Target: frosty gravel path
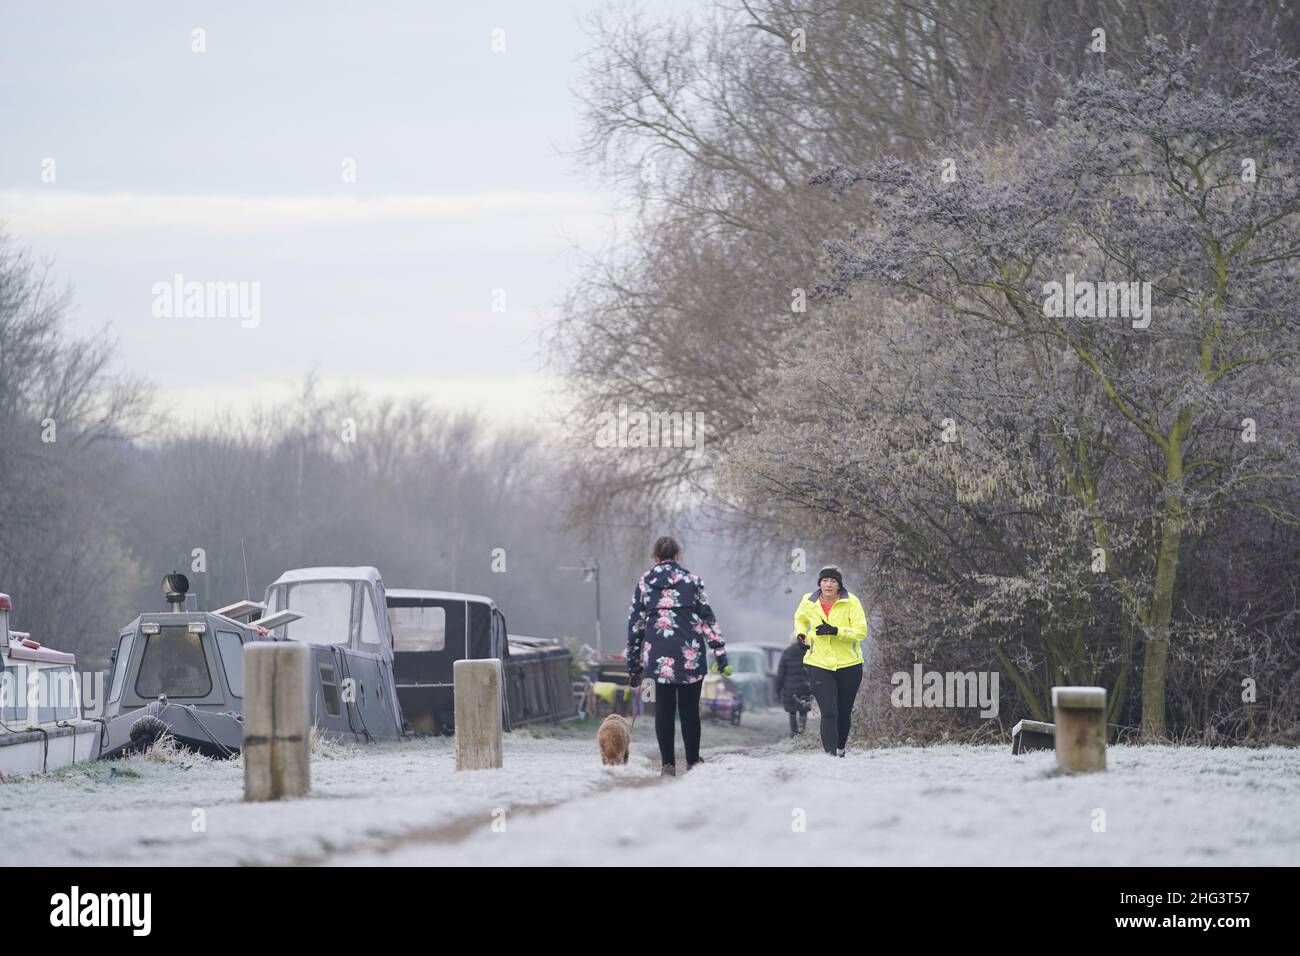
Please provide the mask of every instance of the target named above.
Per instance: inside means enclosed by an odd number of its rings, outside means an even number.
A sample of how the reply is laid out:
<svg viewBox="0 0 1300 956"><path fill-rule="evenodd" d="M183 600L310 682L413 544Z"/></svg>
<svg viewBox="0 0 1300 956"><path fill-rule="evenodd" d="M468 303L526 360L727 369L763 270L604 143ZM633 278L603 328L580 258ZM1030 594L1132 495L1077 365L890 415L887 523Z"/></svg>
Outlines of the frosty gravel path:
<svg viewBox="0 0 1300 956"><path fill-rule="evenodd" d="M462 819L485 820L496 807L544 804L588 795L622 777L651 776L644 766L603 771L589 742L507 738L508 773L455 773L453 743L445 738L347 748L331 758L312 759L312 794L308 799L258 804L242 803L242 763L197 760L157 763L135 757L118 765L116 778L108 780L111 764L102 762L71 767L57 775L0 786L0 864L182 865L311 862L341 848L382 846L397 838L441 833L454 837ZM203 811L206 832L195 832L196 809Z"/></svg>
<svg viewBox="0 0 1300 956"><path fill-rule="evenodd" d="M615 790L545 812L509 818L504 832L494 832L486 823L458 845L412 845L391 853L349 857L345 862L413 865L606 864L619 860L645 865L691 863L778 865L1197 865L1272 865L1300 863L1300 752L1291 749L1245 750L1120 747L1110 749L1107 774L1064 778L1054 773L1054 753L1040 752L1013 759L1007 747L944 746L858 752L839 761L816 752L790 752L783 748L727 756L682 778L635 790ZM1105 810L1106 833L1093 832L1094 808ZM792 826L802 811L805 832Z"/></svg>
<svg viewBox="0 0 1300 956"><path fill-rule="evenodd" d="M608 788L657 781L658 760L651 765L653 721L639 720L634 729L634 760L625 767L602 768L594 738L595 725L567 724L531 728L505 736L505 770L457 773L454 769L454 742L448 738L424 738L363 746L328 746L311 758L312 794L304 800L244 805L242 761L215 761L185 753L74 765L52 774L28 776L0 786L0 865L209 865L314 863L342 849L375 850L406 840L459 840L491 818L495 810L545 806L591 796ZM705 741L731 747L767 742L779 736L784 716L777 714L748 716L744 729L706 725Z"/></svg>
<svg viewBox="0 0 1300 956"><path fill-rule="evenodd" d="M313 794L305 800L243 805L241 764L174 756L85 765L0 786L0 864L158 865L287 863L479 865L682 861L771 864L1300 864L1300 751L1112 747L1107 774L1072 778L1055 776L1051 752L1012 758L1007 747L951 746L860 751L841 761L779 741L780 717L758 715L742 730L705 725L706 765L682 778L660 781L648 721L637 723L632 762L625 767L602 768L588 727L578 725L507 735L504 770L455 773L451 740L431 739L330 750L313 757ZM1093 808L1106 811L1106 833L1093 833ZM801 810L805 832L791 828Z"/></svg>

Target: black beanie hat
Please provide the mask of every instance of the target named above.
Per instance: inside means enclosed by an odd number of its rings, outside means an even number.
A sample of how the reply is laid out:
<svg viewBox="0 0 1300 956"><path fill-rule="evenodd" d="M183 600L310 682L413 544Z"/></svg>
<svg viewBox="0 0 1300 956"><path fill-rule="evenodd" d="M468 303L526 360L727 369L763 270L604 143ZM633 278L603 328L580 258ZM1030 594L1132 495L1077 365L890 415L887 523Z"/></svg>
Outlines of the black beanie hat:
<svg viewBox="0 0 1300 956"><path fill-rule="evenodd" d="M837 566L828 566L821 569L817 579L819 585L822 580L829 577L835 579L841 590L844 590L844 584L841 571Z"/></svg>

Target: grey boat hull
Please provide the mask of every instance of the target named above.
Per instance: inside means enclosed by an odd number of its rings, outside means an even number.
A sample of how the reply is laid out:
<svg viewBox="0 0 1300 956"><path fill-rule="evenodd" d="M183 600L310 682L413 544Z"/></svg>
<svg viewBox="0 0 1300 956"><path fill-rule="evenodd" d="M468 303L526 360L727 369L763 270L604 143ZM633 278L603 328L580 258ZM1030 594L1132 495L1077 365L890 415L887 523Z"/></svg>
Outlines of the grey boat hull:
<svg viewBox="0 0 1300 956"><path fill-rule="evenodd" d="M105 729L106 742L101 757L111 759L144 749L164 734L170 735L182 746L216 758L229 758L239 753L242 747L243 728L242 715L238 713L203 711L191 705L155 702L108 720Z"/></svg>

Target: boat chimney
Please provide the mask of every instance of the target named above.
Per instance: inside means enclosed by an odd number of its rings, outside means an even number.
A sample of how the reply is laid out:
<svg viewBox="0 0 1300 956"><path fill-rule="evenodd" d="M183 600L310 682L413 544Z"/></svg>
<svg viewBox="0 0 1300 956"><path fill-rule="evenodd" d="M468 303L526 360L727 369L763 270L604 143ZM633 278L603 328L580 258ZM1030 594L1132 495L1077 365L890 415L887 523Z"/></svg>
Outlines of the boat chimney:
<svg viewBox="0 0 1300 956"><path fill-rule="evenodd" d="M170 612L183 612L187 594L189 589L189 581L183 573L173 572L164 576L162 583L162 589Z"/></svg>

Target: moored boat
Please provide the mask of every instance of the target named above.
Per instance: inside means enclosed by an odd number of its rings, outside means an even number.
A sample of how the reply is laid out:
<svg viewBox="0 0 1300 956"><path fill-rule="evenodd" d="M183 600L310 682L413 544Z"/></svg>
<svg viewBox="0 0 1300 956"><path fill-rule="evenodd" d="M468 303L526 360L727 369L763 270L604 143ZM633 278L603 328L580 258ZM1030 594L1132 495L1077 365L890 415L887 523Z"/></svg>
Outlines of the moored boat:
<svg viewBox="0 0 1300 956"><path fill-rule="evenodd" d="M375 609L384 607L382 581L374 568L313 568L287 572L267 589L267 602L242 601L211 612L183 610L188 583L184 575L172 574L164 578L164 591L172 611L142 613L120 633L107 704L108 721L103 756L112 758L145 747L166 733L186 747L214 757L229 757L241 752L243 739L243 647L253 641L293 640L310 646L311 722L328 739L359 742L400 737L404 732L392 676L392 638L386 616Z"/></svg>
<svg viewBox="0 0 1300 956"><path fill-rule="evenodd" d="M21 773L45 772L100 756L101 724L95 721L83 719L75 655L50 648L32 639L29 633L10 631L9 624L12 602L7 594L0 594L0 777Z"/></svg>

